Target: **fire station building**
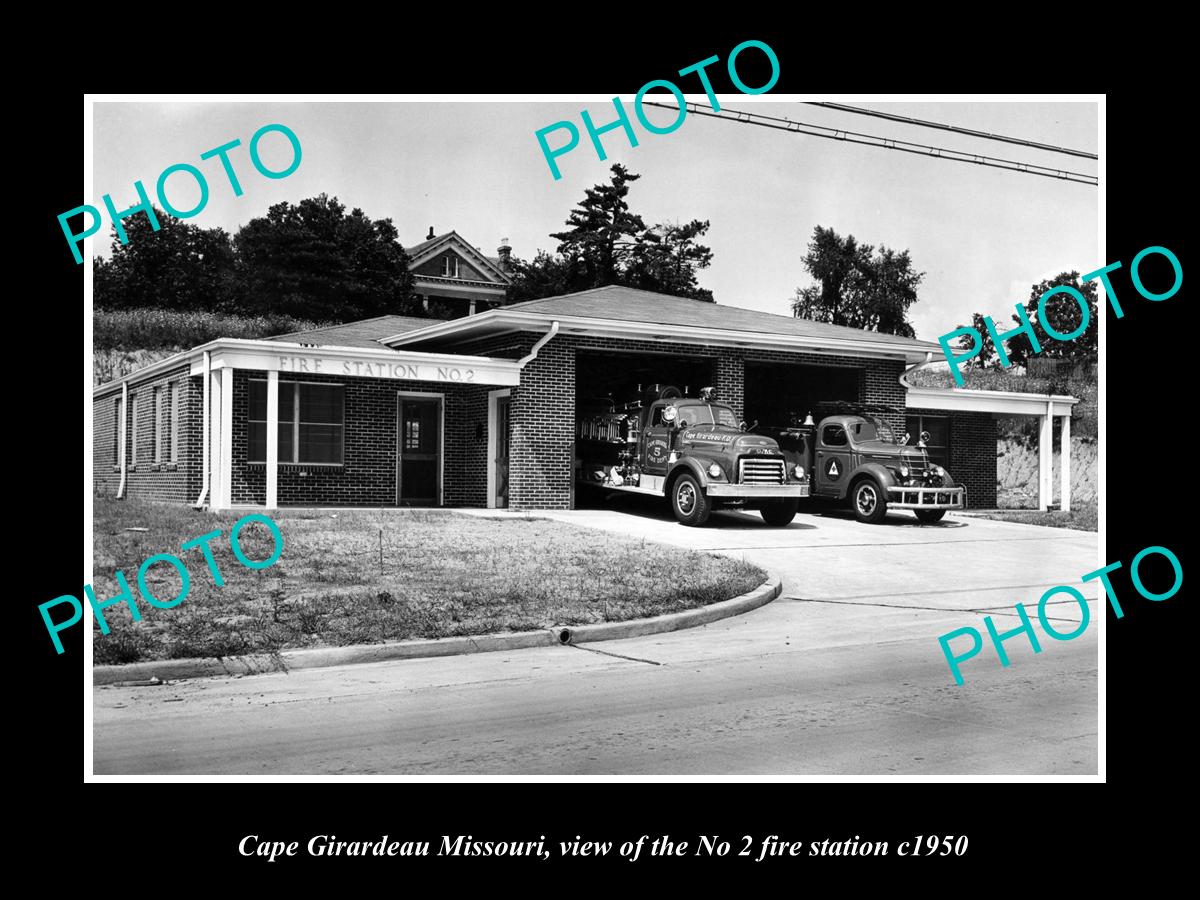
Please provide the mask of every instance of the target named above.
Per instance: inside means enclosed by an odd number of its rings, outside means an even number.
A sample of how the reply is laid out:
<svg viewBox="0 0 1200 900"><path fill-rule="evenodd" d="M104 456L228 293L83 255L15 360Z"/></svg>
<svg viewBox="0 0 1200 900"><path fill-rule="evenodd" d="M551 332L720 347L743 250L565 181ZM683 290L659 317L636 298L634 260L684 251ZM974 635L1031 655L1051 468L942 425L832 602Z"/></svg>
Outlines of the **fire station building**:
<svg viewBox="0 0 1200 900"><path fill-rule="evenodd" d="M428 276L431 295L470 266L472 314L449 320L387 316L263 340L218 339L158 362L94 390L94 481L99 492L226 509L238 507L325 506L418 506L509 507L519 510L571 508L575 504L576 419L595 402L625 403L650 383L672 383L694 397L707 385L746 422L786 427L790 416L821 415L822 403L841 401L887 405L897 411L884 416L898 433L929 431L929 455L966 486L970 508L996 506L996 416L1033 415L1042 418L1042 508L1049 499L1052 421L1059 416L1067 448L1072 397L910 387L904 371L941 356L937 344L615 286L481 310L474 298L502 295L500 270L481 257L451 267L434 263ZM1062 485L1069 485L1069 454L1064 454Z"/></svg>

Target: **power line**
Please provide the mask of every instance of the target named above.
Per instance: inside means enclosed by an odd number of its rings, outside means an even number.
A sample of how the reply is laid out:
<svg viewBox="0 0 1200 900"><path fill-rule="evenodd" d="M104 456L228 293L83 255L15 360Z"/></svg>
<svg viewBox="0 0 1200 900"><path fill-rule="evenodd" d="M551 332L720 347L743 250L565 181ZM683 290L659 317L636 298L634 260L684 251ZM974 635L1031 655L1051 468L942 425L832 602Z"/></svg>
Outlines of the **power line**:
<svg viewBox="0 0 1200 900"><path fill-rule="evenodd" d="M963 135L1016 144L1042 150L1096 160L1098 156L1092 153L994 133L980 131L876 110L829 102L810 102L806 104L859 114L877 117L906 124L949 131Z"/></svg>
<svg viewBox="0 0 1200 900"><path fill-rule="evenodd" d="M861 133L782 118L724 108L719 112L692 102L686 102L687 112L745 124L750 124L830 139L901 151L946 160L966 162L1001 169L1097 186L1098 178L1093 175L1013 160L988 156ZM677 111L679 106L645 100L643 104Z"/></svg>

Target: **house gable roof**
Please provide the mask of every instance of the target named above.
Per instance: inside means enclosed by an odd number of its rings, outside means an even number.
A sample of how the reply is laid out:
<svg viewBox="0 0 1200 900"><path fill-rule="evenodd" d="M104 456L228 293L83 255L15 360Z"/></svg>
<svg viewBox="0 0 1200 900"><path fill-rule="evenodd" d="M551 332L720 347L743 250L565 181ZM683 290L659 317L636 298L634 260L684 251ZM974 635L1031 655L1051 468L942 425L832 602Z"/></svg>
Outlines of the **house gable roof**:
<svg viewBox="0 0 1200 900"><path fill-rule="evenodd" d="M413 269L447 249L452 249L492 281L501 286L507 286L510 282L509 276L493 260L452 230L409 248L404 248L409 256L409 268Z"/></svg>

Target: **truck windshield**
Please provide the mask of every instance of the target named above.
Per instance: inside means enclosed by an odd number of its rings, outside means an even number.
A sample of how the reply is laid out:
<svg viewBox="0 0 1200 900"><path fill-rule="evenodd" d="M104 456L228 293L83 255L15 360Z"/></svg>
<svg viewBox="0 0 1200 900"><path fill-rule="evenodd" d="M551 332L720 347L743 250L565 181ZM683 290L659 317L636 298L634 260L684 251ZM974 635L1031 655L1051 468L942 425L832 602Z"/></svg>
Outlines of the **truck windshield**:
<svg viewBox="0 0 1200 900"><path fill-rule="evenodd" d="M731 408L719 405L705 404L681 406L678 410L678 417L681 427L685 425L724 425L737 428L738 424Z"/></svg>
<svg viewBox="0 0 1200 900"><path fill-rule="evenodd" d="M889 425L881 419L865 420L854 423L850 428L856 443L873 440L877 440L889 443L896 443L896 439Z"/></svg>

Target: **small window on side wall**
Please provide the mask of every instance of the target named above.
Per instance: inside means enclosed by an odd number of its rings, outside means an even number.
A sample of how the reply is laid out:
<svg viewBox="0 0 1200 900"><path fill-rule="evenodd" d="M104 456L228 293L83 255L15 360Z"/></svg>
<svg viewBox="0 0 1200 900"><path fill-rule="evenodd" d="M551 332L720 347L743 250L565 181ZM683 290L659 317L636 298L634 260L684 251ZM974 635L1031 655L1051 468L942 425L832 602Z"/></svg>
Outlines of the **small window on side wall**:
<svg viewBox="0 0 1200 900"><path fill-rule="evenodd" d="M459 258L448 253L443 259L443 277L455 278L459 278Z"/></svg>

